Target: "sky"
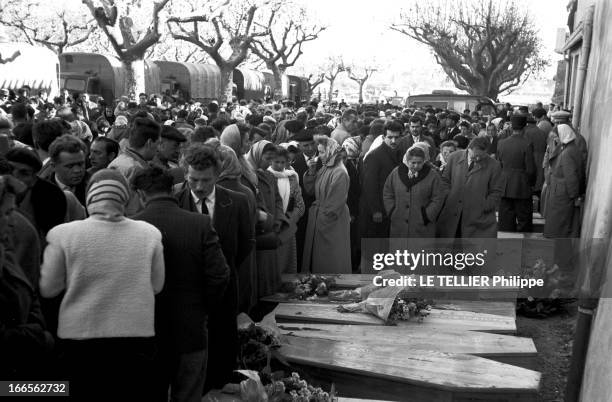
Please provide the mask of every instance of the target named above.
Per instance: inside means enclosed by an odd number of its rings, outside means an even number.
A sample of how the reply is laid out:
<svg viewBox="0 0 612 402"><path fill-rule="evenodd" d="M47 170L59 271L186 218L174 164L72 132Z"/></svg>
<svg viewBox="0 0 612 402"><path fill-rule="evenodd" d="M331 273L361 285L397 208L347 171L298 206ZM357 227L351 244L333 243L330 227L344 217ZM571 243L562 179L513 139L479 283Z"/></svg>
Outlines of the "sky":
<svg viewBox="0 0 612 402"><path fill-rule="evenodd" d="M402 9L408 7L413 0L302 0L313 16L329 27L320 36L318 40L309 43L304 46L304 59L300 62L307 70L329 55L340 54L345 60L361 64L372 63L386 65L392 64L392 70L423 70L432 69L434 75L445 76L436 62L429 48L402 34L388 29L390 23L397 20ZM543 47L543 54L551 60L551 66L539 77L550 79L556 74L556 62L562 56L554 52L557 36L557 29L566 27L567 17L566 7L568 0L519 0L521 5L529 10L540 33Z"/></svg>
<svg viewBox="0 0 612 402"><path fill-rule="evenodd" d="M391 22L396 21L402 8L407 8L413 0L302 0L313 16L329 27L321 35L318 40L310 43L305 47L305 53L311 56L340 53L346 58L366 61L371 59L396 61L407 53L416 56L429 58L430 53L426 47L407 37L388 28ZM529 9L540 32L546 51L552 53L556 41L557 29L564 27L567 19L566 5L569 0L538 0L534 1L520 0L520 4Z"/></svg>

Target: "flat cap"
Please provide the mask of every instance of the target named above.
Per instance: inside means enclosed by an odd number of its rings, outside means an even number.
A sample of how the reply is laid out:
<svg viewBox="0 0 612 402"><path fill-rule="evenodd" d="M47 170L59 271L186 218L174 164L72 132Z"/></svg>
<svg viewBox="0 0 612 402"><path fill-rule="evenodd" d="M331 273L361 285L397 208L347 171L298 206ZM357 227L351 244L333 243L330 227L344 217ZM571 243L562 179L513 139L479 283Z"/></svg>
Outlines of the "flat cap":
<svg viewBox="0 0 612 402"><path fill-rule="evenodd" d="M172 126L164 125L163 127L162 125L161 137L179 142L186 142L187 138L176 128Z"/></svg>
<svg viewBox="0 0 612 402"><path fill-rule="evenodd" d="M560 111L559 111L552 113L551 118L557 120L569 120L571 116L571 113L568 111L562 110Z"/></svg>

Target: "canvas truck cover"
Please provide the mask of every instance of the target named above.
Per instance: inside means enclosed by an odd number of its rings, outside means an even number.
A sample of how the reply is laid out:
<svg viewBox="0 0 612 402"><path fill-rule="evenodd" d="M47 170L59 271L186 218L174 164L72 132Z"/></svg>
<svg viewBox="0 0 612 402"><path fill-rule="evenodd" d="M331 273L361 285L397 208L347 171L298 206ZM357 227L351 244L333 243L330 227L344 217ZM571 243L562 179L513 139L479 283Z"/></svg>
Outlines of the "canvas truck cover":
<svg viewBox="0 0 612 402"><path fill-rule="evenodd" d="M200 64L183 62L163 61L155 61L154 63L160 68L160 78L161 82L168 81L175 81L187 94L188 100L193 99L199 100L202 99L216 99L221 90L221 78L219 68L213 64Z"/></svg>

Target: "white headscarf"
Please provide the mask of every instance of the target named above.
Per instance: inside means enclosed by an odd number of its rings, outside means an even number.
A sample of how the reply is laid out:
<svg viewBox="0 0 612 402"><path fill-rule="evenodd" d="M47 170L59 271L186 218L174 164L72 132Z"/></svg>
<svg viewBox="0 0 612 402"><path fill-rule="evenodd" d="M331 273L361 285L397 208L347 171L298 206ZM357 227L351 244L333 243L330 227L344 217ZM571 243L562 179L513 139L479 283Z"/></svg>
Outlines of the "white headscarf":
<svg viewBox="0 0 612 402"><path fill-rule="evenodd" d="M563 144L567 144L576 139L576 135L574 131L570 125L565 124L561 124L557 126L557 129L560 141Z"/></svg>

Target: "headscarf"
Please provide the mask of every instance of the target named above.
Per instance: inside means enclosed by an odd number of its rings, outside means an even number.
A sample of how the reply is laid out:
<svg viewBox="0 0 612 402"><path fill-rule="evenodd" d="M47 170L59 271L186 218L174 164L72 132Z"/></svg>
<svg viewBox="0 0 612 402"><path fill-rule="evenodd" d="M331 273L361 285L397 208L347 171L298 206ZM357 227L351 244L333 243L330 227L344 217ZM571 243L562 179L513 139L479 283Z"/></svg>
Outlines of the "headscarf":
<svg viewBox="0 0 612 402"><path fill-rule="evenodd" d="M263 157L264 149L268 144L272 145L271 141L262 140L252 145L251 149L248 154L246 158L252 169L255 170L259 169L261 162Z"/></svg>
<svg viewBox="0 0 612 402"><path fill-rule="evenodd" d="M225 179L239 179L242 173L242 168L237 156L233 150L228 146L219 144L218 149L222 163L221 172L217 180L218 181Z"/></svg>
<svg viewBox="0 0 612 402"><path fill-rule="evenodd" d="M349 137L343 142L342 147L346 150L348 159L355 159L359 158L360 152L360 147L356 140L355 141L354 137Z"/></svg>
<svg viewBox="0 0 612 402"><path fill-rule="evenodd" d="M342 151L343 148L339 145L337 141L329 137L322 135L317 135L314 137L315 143L323 145L325 148L324 152L321 154L319 156L323 164L326 164L331 161L333 157L337 154Z"/></svg>
<svg viewBox="0 0 612 402"><path fill-rule="evenodd" d="M419 148L423 150L425 154L425 162L426 162L430 160L430 147L429 143L421 141L416 143L411 147L410 146L409 150L413 148Z"/></svg>
<svg viewBox="0 0 612 402"><path fill-rule="evenodd" d="M225 145L231 148L235 153L241 166L242 174L255 189L258 183L257 176L255 172L257 168L253 169L241 153L242 143L242 137L239 129L236 124L231 124L224 129L219 139L222 145Z"/></svg>
<svg viewBox="0 0 612 402"><path fill-rule="evenodd" d="M559 139L562 144L567 144L576 139L576 135L573 129L570 125L566 124L560 124L557 126L558 136L559 134Z"/></svg>

